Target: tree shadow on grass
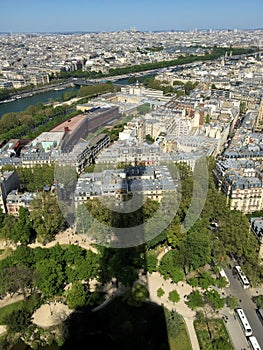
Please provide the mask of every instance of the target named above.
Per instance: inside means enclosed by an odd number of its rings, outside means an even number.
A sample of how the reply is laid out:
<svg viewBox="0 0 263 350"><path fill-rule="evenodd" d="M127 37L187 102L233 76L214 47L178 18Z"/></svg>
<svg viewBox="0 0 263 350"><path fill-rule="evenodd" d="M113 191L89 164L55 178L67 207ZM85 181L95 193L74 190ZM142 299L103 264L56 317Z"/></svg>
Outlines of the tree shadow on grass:
<svg viewBox="0 0 263 350"><path fill-rule="evenodd" d="M162 306L149 302L144 302L138 307L129 305L119 296L114 299L102 309L95 312L84 308L73 313L67 321L68 337L62 348L63 350L76 349L101 349L132 350L137 349L152 350L169 349L165 317Z"/></svg>

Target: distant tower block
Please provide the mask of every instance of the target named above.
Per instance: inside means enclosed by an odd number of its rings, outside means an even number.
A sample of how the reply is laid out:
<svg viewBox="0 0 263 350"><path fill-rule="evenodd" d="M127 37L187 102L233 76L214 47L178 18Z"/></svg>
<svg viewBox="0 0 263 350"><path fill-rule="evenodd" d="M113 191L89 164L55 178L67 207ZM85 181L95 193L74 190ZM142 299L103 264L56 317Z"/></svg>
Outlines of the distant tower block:
<svg viewBox="0 0 263 350"><path fill-rule="evenodd" d="M258 132L262 132L263 130L263 99L261 99L261 101L258 114L256 122L255 131Z"/></svg>

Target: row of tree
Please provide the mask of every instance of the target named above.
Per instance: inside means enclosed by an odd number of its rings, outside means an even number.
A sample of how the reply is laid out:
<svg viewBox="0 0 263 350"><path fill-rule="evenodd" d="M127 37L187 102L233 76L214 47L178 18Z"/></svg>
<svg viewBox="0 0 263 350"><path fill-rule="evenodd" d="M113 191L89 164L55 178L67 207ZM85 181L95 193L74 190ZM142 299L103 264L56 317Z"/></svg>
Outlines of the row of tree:
<svg viewBox="0 0 263 350"><path fill-rule="evenodd" d="M55 167L52 163L52 165L42 164L44 165L36 165L31 168L17 167L16 170L19 178L20 186L21 190L25 190L30 192L34 192L43 191L44 186L47 185L50 187L54 182L54 175ZM15 168L7 166L3 169L12 170Z"/></svg>
<svg viewBox="0 0 263 350"><path fill-rule="evenodd" d="M176 84L172 84L175 86L180 86L180 90L176 90L173 86L172 87L168 81L162 81L158 80L153 77L148 77L144 79L143 78L143 83L146 87L154 89L163 91L165 93L163 94L173 93L173 94L177 93L177 96L180 91L184 94L189 95L192 90L196 87L198 83L194 81L194 83L190 81L185 83L177 81Z"/></svg>
<svg viewBox="0 0 263 350"><path fill-rule="evenodd" d="M148 248L152 248L156 247L160 244L169 245L173 250L165 255L160 266L167 265L164 270L172 275L178 275L192 271L206 264L213 262L223 265L228 262L230 256L234 256L243 267L251 282L256 285L263 281L263 268L258 258L259 246L256 238L249 229L249 218L238 211L230 210L225 195L219 192L215 185L212 173L215 163L214 159L208 158L209 176L209 185L204 206L198 219L192 227L187 231L184 228L184 222L192 199L193 183L193 176L189 168L185 164L178 165L181 179L181 201L176 215L169 226L158 236L147 243ZM216 220L219 224L218 230L211 230L211 222Z"/></svg>
<svg viewBox="0 0 263 350"><path fill-rule="evenodd" d="M202 56L195 55L181 56L177 59L166 61L153 62L142 64L129 66L109 69L109 74L104 74L100 71L97 72L93 71L83 71L80 69L76 71L71 72L67 72L63 71L58 74L58 78L63 78L63 79L72 77L81 78L93 79L105 77L132 73L145 71L154 69L163 68L190 63L197 61L203 61L216 59L220 57L225 55L226 52L230 53L231 50L233 55L237 55L251 53L255 51L253 49L233 48L228 48L215 47L206 49L212 49L204 52L206 53Z"/></svg>
<svg viewBox="0 0 263 350"><path fill-rule="evenodd" d="M0 89L0 101L2 101L8 99L9 99L14 95L20 94L22 92L30 92L35 89L34 85L32 84L29 85L24 87L16 88L6 88Z"/></svg>
<svg viewBox="0 0 263 350"><path fill-rule="evenodd" d="M26 245L35 241L41 242L45 244L53 240L56 234L65 228L67 224L58 204L57 198L52 193L41 193L31 202L31 211L24 207L20 207L18 217L11 215L0 215L1 226L0 231L0 237L6 241L10 241L16 243L26 244Z"/></svg>
<svg viewBox="0 0 263 350"><path fill-rule="evenodd" d="M58 244L53 247L48 249L38 247L33 249L26 246L20 246L10 255L0 261L0 271L2 283L1 284L0 295L3 296L8 293L13 294L17 292L27 293L34 290L43 294L43 296L50 297L63 294L65 286L70 283L74 283L83 280L87 282L98 275L100 267L100 255L94 253L90 250L85 250L76 245L70 245L63 248Z"/></svg>
<svg viewBox="0 0 263 350"><path fill-rule="evenodd" d="M114 86L111 82L107 82L105 83L96 84L88 86L83 86L79 89L78 93L78 97L83 97L96 95L101 94L108 92L116 92L118 87Z"/></svg>
<svg viewBox="0 0 263 350"><path fill-rule="evenodd" d="M232 51L232 55L237 55L254 52L250 49L228 48L214 47L211 52L207 52L202 56L195 55L181 56L178 58L173 60L148 63L137 65L117 68L113 68L108 71L110 76L125 74L149 70L174 66L192 63L196 61L202 61L213 60L225 55L226 52Z"/></svg>
<svg viewBox="0 0 263 350"><path fill-rule="evenodd" d="M29 106L25 111L21 112L13 112L4 114L0 120L0 140L9 140L13 138L33 138L39 135L41 132L48 131L53 128L58 124L70 118L71 116L76 115L77 111L73 110L67 106L58 106L54 108L51 106L46 106L40 103L35 106Z"/></svg>
<svg viewBox="0 0 263 350"><path fill-rule="evenodd" d="M58 106L54 108L52 105L44 105L40 103L34 106L30 106L25 110L21 112L13 112L5 114L3 116L0 120L0 140L15 138L31 138L35 137L44 131L47 131L74 115L78 113L74 108L66 106ZM82 97L92 96L108 92L118 91L117 89L112 83L109 82L105 83L89 86L84 86L79 89L77 96ZM63 94L63 100L67 100L76 96L76 92L72 90L72 91Z"/></svg>

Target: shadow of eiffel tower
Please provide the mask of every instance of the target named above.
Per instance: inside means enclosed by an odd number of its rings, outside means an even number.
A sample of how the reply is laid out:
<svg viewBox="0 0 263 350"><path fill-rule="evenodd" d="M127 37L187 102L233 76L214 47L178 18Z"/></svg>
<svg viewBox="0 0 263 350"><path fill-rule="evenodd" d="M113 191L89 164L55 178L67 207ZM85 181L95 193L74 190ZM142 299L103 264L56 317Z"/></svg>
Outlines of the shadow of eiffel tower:
<svg viewBox="0 0 263 350"><path fill-rule="evenodd" d="M155 207L152 203L148 204L137 187L136 199L128 210L122 210L118 207L118 211L111 210L109 219L112 230L111 235L115 245L109 247L97 246L100 256L99 268L100 272L98 278L100 285L110 299L100 305L81 308L72 313L65 325L67 337L62 349L66 350L79 349L99 349L132 350L136 349L151 350L170 349L168 338L166 320L163 307L150 301L148 297L148 283L146 271L147 248L143 223L149 214L149 206ZM125 201L120 201L119 205L127 208L126 203L133 199L125 195Z"/></svg>

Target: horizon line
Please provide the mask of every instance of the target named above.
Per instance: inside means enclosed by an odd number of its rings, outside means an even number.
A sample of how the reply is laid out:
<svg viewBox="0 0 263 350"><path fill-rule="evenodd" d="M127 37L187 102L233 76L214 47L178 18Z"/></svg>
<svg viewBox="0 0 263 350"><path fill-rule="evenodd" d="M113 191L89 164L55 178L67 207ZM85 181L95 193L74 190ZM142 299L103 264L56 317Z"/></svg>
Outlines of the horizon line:
<svg viewBox="0 0 263 350"><path fill-rule="evenodd" d="M0 34L42 34L46 33L50 34L73 33L102 33L123 32L128 32L132 31L139 32L185 32L206 31L236 31L234 30L243 31L250 31L263 30L263 26L262 28L226 28L228 27L220 28L213 28L209 27L211 28L203 28L181 29L173 29L175 28L167 29L158 29L152 30L148 29L142 30L134 28L127 29L111 30L65 30L45 31L41 31L43 30L37 31L0 31Z"/></svg>

